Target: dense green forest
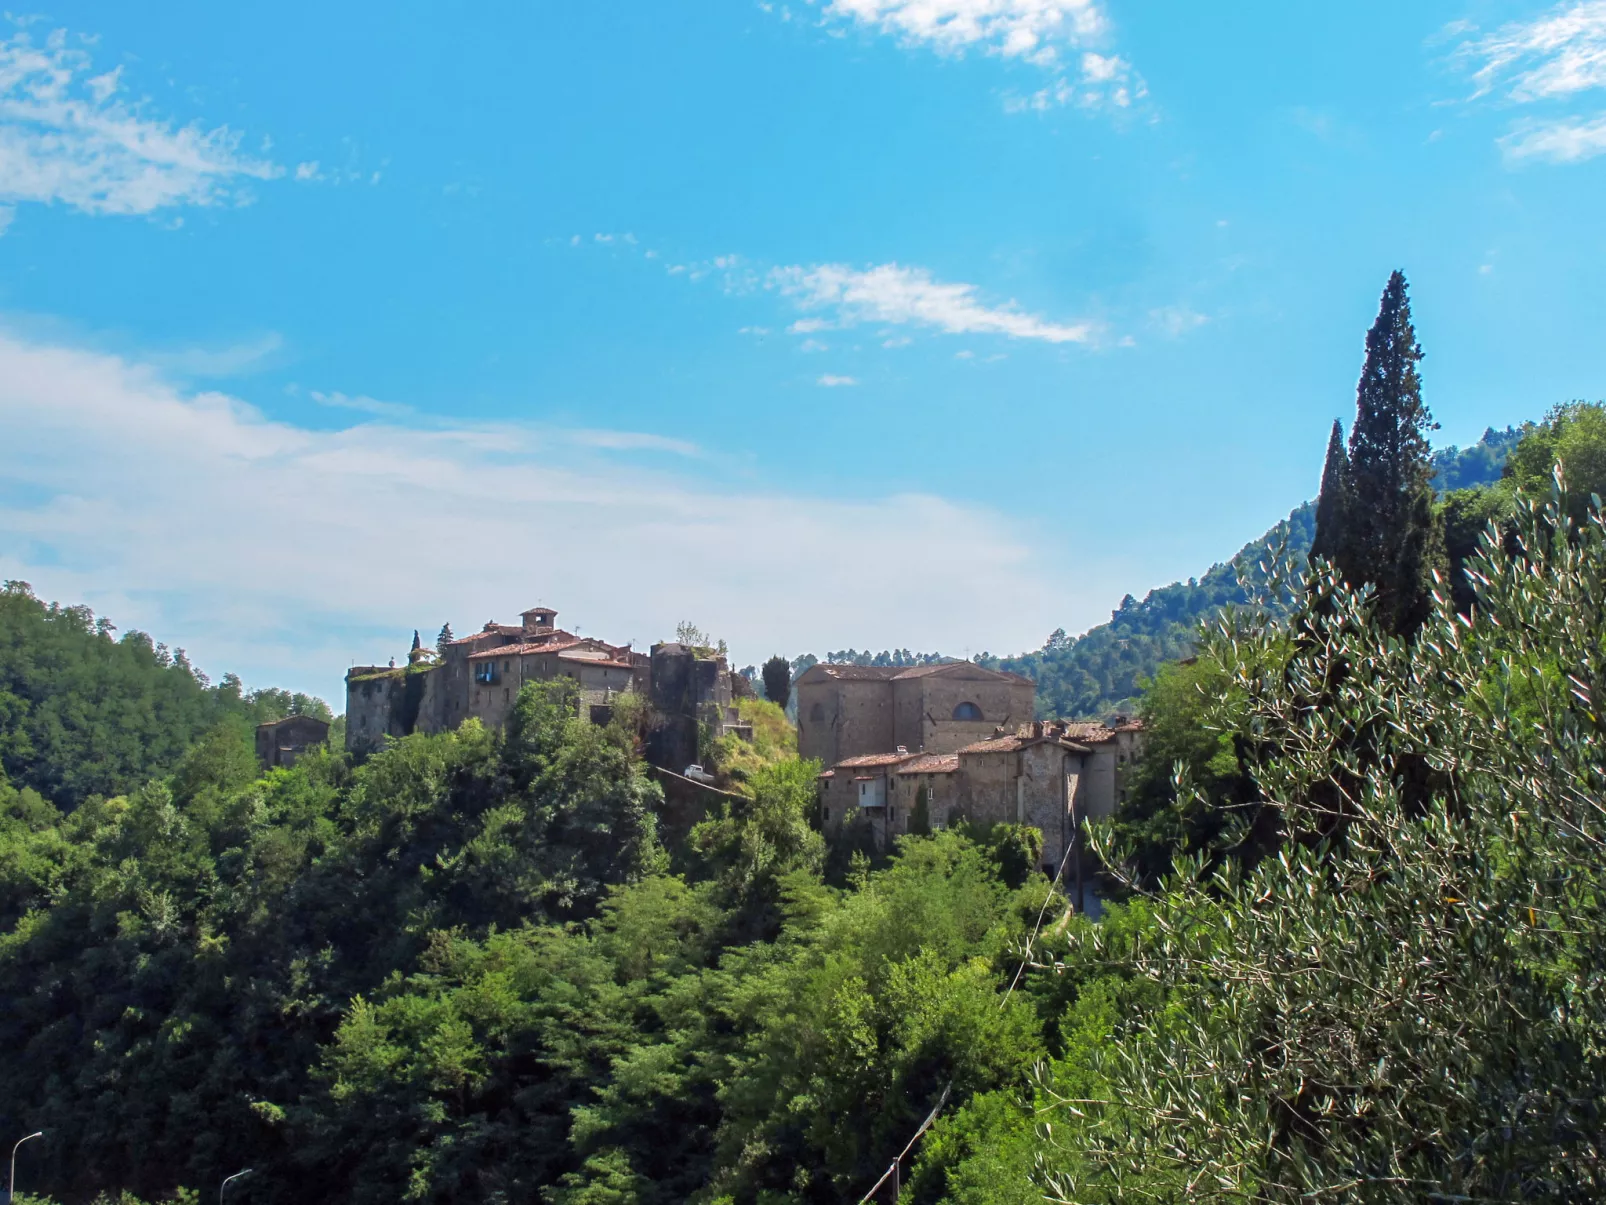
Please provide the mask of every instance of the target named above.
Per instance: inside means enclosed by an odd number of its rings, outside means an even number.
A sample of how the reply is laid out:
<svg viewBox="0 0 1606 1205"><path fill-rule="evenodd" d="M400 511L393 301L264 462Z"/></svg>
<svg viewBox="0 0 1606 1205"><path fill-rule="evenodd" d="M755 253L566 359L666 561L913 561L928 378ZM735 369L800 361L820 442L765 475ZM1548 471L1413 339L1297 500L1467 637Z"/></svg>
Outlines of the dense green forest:
<svg viewBox="0 0 1606 1205"><path fill-rule="evenodd" d="M25 582L7 581L0 589L0 779L35 791L62 808L71 809L94 795L109 796L137 789L152 778L171 774L196 740L222 722L246 726L296 712L330 718L328 707L320 700L275 689L246 692L237 676L227 674L216 687L187 659L183 649L171 650L137 630L117 638L114 625L83 607L42 603Z"/></svg>
<svg viewBox="0 0 1606 1205"><path fill-rule="evenodd" d="M65 791L70 745L31 746L0 798L0 1134L44 1132L19 1158L19 1184L63 1203L213 1199L230 1173L229 1201L546 1202L556 1205L824 1205L861 1199L915 1203L1586 1201L1605 1193L1606 817L1606 530L1592 498L1606 485L1606 407L1569 403L1510 441L1499 480L1456 489L1430 457L1404 278L1384 294L1347 443L1336 428L1301 558L1271 558L1255 588L1284 606L1228 608L1192 631L1190 660L1161 667L1145 700L1146 747L1119 813L1088 833L1109 899L1095 922L1041 873L1034 829L962 827L907 837L886 853L826 843L815 825L814 764L797 760L777 704L757 702L765 739L721 752L740 791L675 840L661 835L662 795L643 765L627 707L605 728L579 721L567 682L526 686L506 727L404 737L363 761L326 750L263 776L247 738L252 709L311 704L210 686L182 662L13 588L15 681L71 734L95 734L94 674L47 667L129 654L125 697L184 700L160 714L162 762L120 763L106 790Z"/></svg>

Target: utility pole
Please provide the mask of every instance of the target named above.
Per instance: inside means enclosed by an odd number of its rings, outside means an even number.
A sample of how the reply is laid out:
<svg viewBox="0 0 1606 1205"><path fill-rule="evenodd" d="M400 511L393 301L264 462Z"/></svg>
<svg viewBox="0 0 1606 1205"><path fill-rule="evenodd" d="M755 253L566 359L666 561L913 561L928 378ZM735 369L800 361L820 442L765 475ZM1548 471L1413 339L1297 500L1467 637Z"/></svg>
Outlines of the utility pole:
<svg viewBox="0 0 1606 1205"><path fill-rule="evenodd" d="M17 1152L21 1145L32 1139L42 1137L44 1132L40 1131L28 1135L21 1139L14 1145L10 1163L10 1172L8 1180L7 1200L5 1205L11 1205L15 1198L15 1173Z"/></svg>

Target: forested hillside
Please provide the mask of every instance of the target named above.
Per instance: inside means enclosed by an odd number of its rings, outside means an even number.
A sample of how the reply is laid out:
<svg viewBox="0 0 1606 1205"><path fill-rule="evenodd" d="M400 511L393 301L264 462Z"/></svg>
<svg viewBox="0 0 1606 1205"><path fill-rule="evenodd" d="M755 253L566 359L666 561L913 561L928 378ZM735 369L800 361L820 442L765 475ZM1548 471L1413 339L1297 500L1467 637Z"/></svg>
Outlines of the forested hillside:
<svg viewBox="0 0 1606 1205"><path fill-rule="evenodd" d="M1307 502L1243 548L1230 561L1214 566L1201 577L1151 590L1141 601L1128 594L1109 621L1073 638L1057 630L1040 650L1014 657L979 656L978 663L1032 677L1038 684L1038 714L1047 717L1100 718L1138 710L1144 682L1152 678L1160 665L1193 654L1198 624L1228 605L1242 605L1251 599L1242 582L1254 583L1268 551L1285 546L1289 555L1303 560L1310 550L1315 518L1314 502ZM1505 459L1526 429L1509 427L1503 431L1488 429L1480 442L1465 449L1449 446L1433 456L1435 483L1443 492L1487 485L1499 480Z"/></svg>
<svg viewBox="0 0 1606 1205"><path fill-rule="evenodd" d="M58 806L71 809L92 795L109 796L137 789L152 778L171 774L197 740L220 723L248 725L299 711L330 719L327 705L308 696L270 689L246 693L235 675L227 675L216 686L177 649L172 651L136 630L117 637L114 625L84 607L42 603L25 582L9 581L0 590L0 779L38 792Z"/></svg>

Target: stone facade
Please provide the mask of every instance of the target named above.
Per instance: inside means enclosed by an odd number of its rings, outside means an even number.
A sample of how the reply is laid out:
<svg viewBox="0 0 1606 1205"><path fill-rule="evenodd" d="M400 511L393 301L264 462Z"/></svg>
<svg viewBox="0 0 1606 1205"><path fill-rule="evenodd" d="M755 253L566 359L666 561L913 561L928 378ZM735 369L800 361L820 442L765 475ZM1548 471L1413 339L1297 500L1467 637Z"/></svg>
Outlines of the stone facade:
<svg viewBox="0 0 1606 1205"><path fill-rule="evenodd" d="M375 751L389 738L451 730L470 717L497 729L506 724L521 688L528 683L567 678L576 685L578 715L596 723L608 723L615 698L626 693L644 694L651 702L646 740L649 761L680 771L696 759L698 727L702 722L718 737L733 724L731 675L724 658L678 644L654 645L650 656L594 638L583 638L557 628L555 610L534 608L522 613L520 625L487 623L480 632L452 641L441 651L423 648L416 637L407 665L353 667L347 674L347 749L360 754Z"/></svg>
<svg viewBox="0 0 1606 1205"><path fill-rule="evenodd" d="M307 750L327 742L330 724L312 716L296 715L258 725L255 734L255 744L258 760L264 770L280 767L290 767Z"/></svg>
<svg viewBox="0 0 1606 1205"><path fill-rule="evenodd" d="M822 827L834 838L853 826L863 826L883 848L908 831L918 806L923 802L930 827L936 830L963 819L983 824L1004 822L1029 825L1042 831L1044 870L1053 874L1079 822L1107 818L1125 794L1128 769L1140 750L1141 724L1123 721L1113 725L1034 721L1010 733L998 732L948 754L913 753L905 749L851 756L834 764L819 776Z"/></svg>
<svg viewBox="0 0 1606 1205"><path fill-rule="evenodd" d="M714 736L723 735L728 726L745 727L749 739L752 728L741 724L733 709L732 675L728 671L724 658L684 644L664 643L652 646L649 662L648 697L653 712L645 747L648 761L679 773L699 759L699 732L705 728Z"/></svg>
<svg viewBox="0 0 1606 1205"><path fill-rule="evenodd" d="M1036 686L1028 679L1013 674L984 669L967 661L911 667L871 667L817 663L797 679L799 753L830 766L844 759L902 748L912 752L948 753L1032 718Z"/></svg>

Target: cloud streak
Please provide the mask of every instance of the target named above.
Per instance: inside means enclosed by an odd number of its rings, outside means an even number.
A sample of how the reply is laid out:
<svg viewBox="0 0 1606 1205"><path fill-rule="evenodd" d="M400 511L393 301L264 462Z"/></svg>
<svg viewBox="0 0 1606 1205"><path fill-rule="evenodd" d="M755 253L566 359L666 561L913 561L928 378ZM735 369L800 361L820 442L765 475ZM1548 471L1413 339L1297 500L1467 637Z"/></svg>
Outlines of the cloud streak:
<svg viewBox="0 0 1606 1205"><path fill-rule="evenodd" d="M1566 119L1524 125L1503 137L1500 144L1507 158L1513 162L1534 161L1565 165L1584 161L1606 152L1606 113L1587 119Z"/></svg>
<svg viewBox="0 0 1606 1205"><path fill-rule="evenodd" d="M0 202L59 203L83 213L137 215L177 206L206 206L249 201L249 182L272 179L284 173L278 165L240 153L240 135L223 126L207 131L196 125L180 126L148 115L145 105L122 100L121 68L94 77L89 55L68 45L65 33L58 31L36 46L24 31L0 43Z"/></svg>
<svg viewBox="0 0 1606 1205"><path fill-rule="evenodd" d="M665 637L688 616L729 640L739 656L756 660L777 650L873 645L951 647L953 613L989 617L989 626L965 637L995 647L1028 647L1054 622L1076 590L1046 577L1028 529L993 512L925 494L808 496L620 463L614 449L690 450L674 439L596 431L561 434L508 426L409 426L373 419L339 430L316 430L277 420L225 393L186 391L149 365L82 349L29 342L0 332L0 577L29 579L44 595L78 601L188 648L200 664L336 697L345 666L402 652L413 628L469 630L542 599L591 631L640 644ZM857 588L849 549L868 545L966 564L964 575L893 579L873 593Z"/></svg>
<svg viewBox="0 0 1606 1205"><path fill-rule="evenodd" d="M1092 321L1054 322L1020 310L1013 302L991 307L980 300L975 284L940 282L926 269L890 263L860 270L841 264L780 267L769 272L768 283L804 311L826 311L835 325L846 326L862 322L926 327L952 334L991 334L1056 343L1090 343L1098 332Z"/></svg>
<svg viewBox="0 0 1606 1205"><path fill-rule="evenodd" d="M1054 82L1025 98L1012 101L1010 109L1041 109L1060 104L1125 108L1145 94L1144 85L1125 58L1098 52L1109 37L1110 23L1098 0L830 0L823 13L827 22L860 26L895 38L905 46L925 48L949 56L975 50L1006 59L1023 61L1052 73Z"/></svg>
<svg viewBox="0 0 1606 1205"><path fill-rule="evenodd" d="M1606 0L1579 0L1557 7L1533 20L1508 23L1490 34L1464 40L1456 50L1456 59L1471 66L1476 98L1498 93L1508 103L1519 105L1564 104L1606 87ZM1583 114L1572 112L1559 117L1533 118L1520 122L1498 140L1509 162L1578 163L1606 152L1606 112Z"/></svg>
<svg viewBox="0 0 1606 1205"><path fill-rule="evenodd" d="M1585 0L1556 8L1534 21L1509 23L1492 34L1463 43L1458 53L1481 64L1473 73L1479 96L1503 88L1511 99L1521 103L1568 96L1606 86L1606 0Z"/></svg>

